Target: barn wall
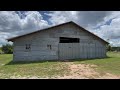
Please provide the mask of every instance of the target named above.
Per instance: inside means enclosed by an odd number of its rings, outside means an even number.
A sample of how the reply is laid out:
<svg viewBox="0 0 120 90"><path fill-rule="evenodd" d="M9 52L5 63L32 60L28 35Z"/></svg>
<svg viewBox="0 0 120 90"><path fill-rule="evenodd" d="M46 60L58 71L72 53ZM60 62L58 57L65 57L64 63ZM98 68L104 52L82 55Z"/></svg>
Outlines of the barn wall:
<svg viewBox="0 0 120 90"><path fill-rule="evenodd" d="M77 45L79 48L79 53L77 57L80 58L96 58L105 57L106 52L105 49L105 44L101 41L97 39L90 34L85 32L77 27L71 24L66 24L66 25L59 27L53 28L49 30L45 30L40 32L25 36L15 40L14 43L14 61L22 61L26 60L30 61L43 60L55 60L60 59L58 54L59 52L59 37L65 37L80 38L80 42L79 45ZM31 44L31 50L29 51L26 50L25 47L26 44ZM50 48L46 46L49 45L53 46L52 47L51 51ZM72 57L71 59L73 59Z"/></svg>

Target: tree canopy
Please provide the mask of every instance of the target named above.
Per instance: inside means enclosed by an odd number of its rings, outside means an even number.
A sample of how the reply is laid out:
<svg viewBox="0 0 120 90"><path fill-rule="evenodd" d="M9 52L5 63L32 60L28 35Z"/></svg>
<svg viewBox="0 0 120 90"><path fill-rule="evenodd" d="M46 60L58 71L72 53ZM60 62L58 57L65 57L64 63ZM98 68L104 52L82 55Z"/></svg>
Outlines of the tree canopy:
<svg viewBox="0 0 120 90"><path fill-rule="evenodd" d="M3 45L1 49L2 49L2 51L6 54L12 54L13 52L13 45L9 44L5 44L7 45Z"/></svg>

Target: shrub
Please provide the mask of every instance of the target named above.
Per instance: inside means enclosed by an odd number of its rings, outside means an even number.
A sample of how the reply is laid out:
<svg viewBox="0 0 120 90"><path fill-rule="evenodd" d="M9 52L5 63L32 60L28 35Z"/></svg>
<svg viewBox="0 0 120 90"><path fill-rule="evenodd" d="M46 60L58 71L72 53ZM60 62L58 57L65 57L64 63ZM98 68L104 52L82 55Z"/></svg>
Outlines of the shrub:
<svg viewBox="0 0 120 90"><path fill-rule="evenodd" d="M5 45L3 45L1 49L2 49L2 51L6 54L12 54L13 52L13 45L7 44Z"/></svg>
<svg viewBox="0 0 120 90"><path fill-rule="evenodd" d="M113 48L109 45L107 45L107 51L111 51L112 49Z"/></svg>

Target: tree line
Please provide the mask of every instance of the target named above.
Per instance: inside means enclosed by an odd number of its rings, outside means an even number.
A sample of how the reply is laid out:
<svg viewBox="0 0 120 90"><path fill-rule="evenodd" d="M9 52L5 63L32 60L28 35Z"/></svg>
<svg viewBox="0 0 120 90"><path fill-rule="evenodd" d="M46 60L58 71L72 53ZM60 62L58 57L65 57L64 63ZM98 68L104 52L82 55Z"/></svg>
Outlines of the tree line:
<svg viewBox="0 0 120 90"><path fill-rule="evenodd" d="M9 44L5 44L7 45L2 45L1 50L2 52L0 53L8 54L12 54L13 52L13 45Z"/></svg>

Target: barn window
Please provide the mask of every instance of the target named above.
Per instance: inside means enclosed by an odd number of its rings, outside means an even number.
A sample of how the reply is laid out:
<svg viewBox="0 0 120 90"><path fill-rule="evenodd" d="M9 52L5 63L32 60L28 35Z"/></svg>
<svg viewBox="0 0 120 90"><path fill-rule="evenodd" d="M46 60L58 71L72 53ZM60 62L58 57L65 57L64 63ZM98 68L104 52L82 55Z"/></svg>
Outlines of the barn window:
<svg viewBox="0 0 120 90"><path fill-rule="evenodd" d="M64 37L60 37L59 39L59 43L79 43L80 42L79 38L72 38Z"/></svg>
<svg viewBox="0 0 120 90"><path fill-rule="evenodd" d="M31 49L31 45L30 44L26 44L26 48L25 46L26 50L30 50Z"/></svg>
<svg viewBox="0 0 120 90"><path fill-rule="evenodd" d="M52 49L51 45L47 45L47 47L51 50Z"/></svg>

